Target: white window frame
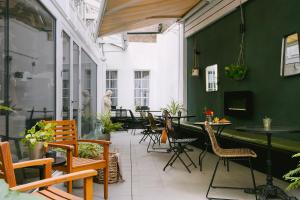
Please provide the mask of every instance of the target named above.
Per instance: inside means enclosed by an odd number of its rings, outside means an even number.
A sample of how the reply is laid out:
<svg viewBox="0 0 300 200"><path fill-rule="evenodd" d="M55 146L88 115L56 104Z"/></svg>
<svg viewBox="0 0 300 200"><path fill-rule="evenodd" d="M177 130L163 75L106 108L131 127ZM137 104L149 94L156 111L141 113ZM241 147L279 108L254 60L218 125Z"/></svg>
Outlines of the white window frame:
<svg viewBox="0 0 300 200"><path fill-rule="evenodd" d="M218 66L216 63L215 65L207 66L205 70L206 72L206 92L213 92L218 90Z"/></svg>
<svg viewBox="0 0 300 200"><path fill-rule="evenodd" d="M105 77L106 91L109 90L116 90L116 95L114 98L112 95L111 99L116 99L116 105L112 105L114 106L118 106L118 70L111 69L107 69L105 73ZM116 72L116 79L107 78L107 71L108 73L115 72ZM116 81L116 86L115 88L109 87L107 85L107 81ZM111 82L110 85L112 85ZM109 75L108 77L110 77Z"/></svg>
<svg viewBox="0 0 300 200"><path fill-rule="evenodd" d="M135 70L134 73L134 102L134 106L148 106L149 108L150 102L150 70ZM140 73L147 72L148 72L148 79L144 79L141 77L140 79L136 79L135 76L136 72L142 72ZM136 97L135 95L136 95L135 91L138 89L141 90L141 94L143 94L143 91L147 90L148 92L148 97L142 97L144 96ZM135 82L137 81L140 81L141 88L136 88ZM143 84L143 80L148 80L148 87L144 87ZM137 105L136 103L136 99L140 99L141 105ZM148 99L148 100L146 105L143 105L144 99Z"/></svg>

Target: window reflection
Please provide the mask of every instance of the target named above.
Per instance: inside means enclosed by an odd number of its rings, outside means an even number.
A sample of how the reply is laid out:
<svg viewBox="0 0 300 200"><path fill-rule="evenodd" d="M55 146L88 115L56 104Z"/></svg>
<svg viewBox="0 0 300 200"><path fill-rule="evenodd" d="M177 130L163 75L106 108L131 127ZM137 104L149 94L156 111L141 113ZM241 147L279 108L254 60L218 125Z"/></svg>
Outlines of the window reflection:
<svg viewBox="0 0 300 200"><path fill-rule="evenodd" d="M10 13L9 20L9 51L11 59L9 66L10 67L9 86L9 99L10 105L17 111L9 116L9 133L11 137L16 136L26 128L30 127L37 121L43 119L52 119L55 114L55 45L54 32L55 20L41 5L37 0L16 0L10 5L9 12Z"/></svg>
<svg viewBox="0 0 300 200"><path fill-rule="evenodd" d="M87 134L93 131L95 127L96 109L96 99L97 101L96 94L96 87L97 83L96 79L97 75L97 66L95 62L90 58L84 50L82 50L81 63L82 61L81 70L81 77L82 75L81 81L82 85L81 86L82 92L81 90L82 100L82 107L81 105L82 110L81 131L83 134Z"/></svg>

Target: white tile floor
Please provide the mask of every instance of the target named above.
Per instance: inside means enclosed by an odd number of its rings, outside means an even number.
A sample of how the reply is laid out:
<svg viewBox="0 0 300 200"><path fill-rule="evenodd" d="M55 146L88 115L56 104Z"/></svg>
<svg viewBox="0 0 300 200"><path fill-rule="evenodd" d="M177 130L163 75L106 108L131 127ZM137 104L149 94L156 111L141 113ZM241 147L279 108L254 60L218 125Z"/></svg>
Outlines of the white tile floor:
<svg viewBox="0 0 300 200"><path fill-rule="evenodd" d="M153 152L149 153L146 152L147 142L139 144L140 134L132 135L128 132L119 132L112 135L111 140L112 142L111 149L120 152L121 165L124 182L109 185L109 199L112 200L206 200L205 196L217 159L213 154L208 153L204 161L203 171L199 172L199 167L195 168L191 167L192 173L188 173L179 160L175 162L174 167L168 167L165 172L162 169L170 157L170 154ZM230 172L226 172L225 166L220 165L215 181L216 184L252 187L252 183L249 169L240 165L230 162ZM212 191L211 195L224 198L231 198L243 200L254 199L254 195L245 194L243 191L233 190L222 190L218 189ZM98 200L103 199L103 185L94 184L94 198ZM255 171L256 185L260 185L265 183L265 175L259 172ZM193 160L198 164L198 157L200 150L195 148L190 154ZM274 183L282 188L286 188L288 183L275 179ZM288 192L288 194L300 198L300 189ZM82 190L74 190L75 195L83 192Z"/></svg>

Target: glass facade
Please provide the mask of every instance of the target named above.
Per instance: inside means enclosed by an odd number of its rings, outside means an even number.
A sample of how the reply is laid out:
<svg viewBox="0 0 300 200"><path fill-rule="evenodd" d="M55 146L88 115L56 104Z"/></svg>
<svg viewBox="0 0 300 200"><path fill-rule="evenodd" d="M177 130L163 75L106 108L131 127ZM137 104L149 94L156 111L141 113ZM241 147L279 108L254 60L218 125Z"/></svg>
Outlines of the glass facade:
<svg viewBox="0 0 300 200"><path fill-rule="evenodd" d="M78 110L79 112L79 87L80 83L79 78L79 55L80 57L79 46L75 43L73 43L73 102L72 100L73 106L73 119L78 120L79 115Z"/></svg>
<svg viewBox="0 0 300 200"><path fill-rule="evenodd" d="M149 90L150 72L148 71L135 71L134 78L134 105L137 106L149 106Z"/></svg>
<svg viewBox="0 0 300 200"><path fill-rule="evenodd" d="M16 111L8 114L1 112L0 117L0 135L5 135L11 137L19 137L19 133L32 126L37 121L43 119L53 119L55 116L55 20L51 14L36 0L25 1L23 0L14 0L14 2L9 4L9 8L5 7L1 9L1 16L0 23L2 23L0 34L1 39L0 44L1 53L0 64L0 103L8 105ZM9 119L9 123L5 123L5 119ZM2 6L6 3L1 3Z"/></svg>
<svg viewBox="0 0 300 200"><path fill-rule="evenodd" d="M64 32L62 32L63 42L63 62L62 81L62 101L63 105L62 116L63 119L70 119L70 37Z"/></svg>
<svg viewBox="0 0 300 200"><path fill-rule="evenodd" d="M109 90L113 91L112 92L111 100L112 102L112 106L117 106L118 102L118 91L117 87L118 74L116 70L109 70L107 71L106 72L106 91Z"/></svg>
<svg viewBox="0 0 300 200"><path fill-rule="evenodd" d="M92 132L95 128L97 107L96 102L97 104L97 96L96 98L97 92L97 67L96 63L92 60L84 50L82 50L81 53L81 107L82 111L81 124L81 130L82 134L87 134Z"/></svg>

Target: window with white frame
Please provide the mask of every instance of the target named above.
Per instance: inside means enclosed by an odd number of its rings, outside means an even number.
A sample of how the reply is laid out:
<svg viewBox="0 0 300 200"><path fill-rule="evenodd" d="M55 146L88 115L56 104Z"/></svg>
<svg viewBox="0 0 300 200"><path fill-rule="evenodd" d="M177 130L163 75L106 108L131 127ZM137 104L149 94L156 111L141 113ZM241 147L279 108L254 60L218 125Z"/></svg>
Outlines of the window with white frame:
<svg viewBox="0 0 300 200"><path fill-rule="evenodd" d="M134 105L137 106L149 106L149 90L150 72L148 71L135 71L134 74Z"/></svg>
<svg viewBox="0 0 300 200"><path fill-rule="evenodd" d="M206 91L208 92L217 91L218 89L218 65L216 64L211 66L206 67Z"/></svg>
<svg viewBox="0 0 300 200"><path fill-rule="evenodd" d="M115 70L107 70L106 73L106 91L109 90L113 91L112 92L111 100L112 102L112 106L117 106L118 102L118 97L117 80L118 72Z"/></svg>

